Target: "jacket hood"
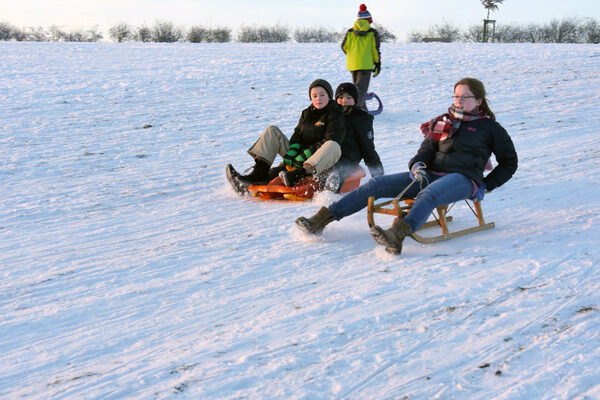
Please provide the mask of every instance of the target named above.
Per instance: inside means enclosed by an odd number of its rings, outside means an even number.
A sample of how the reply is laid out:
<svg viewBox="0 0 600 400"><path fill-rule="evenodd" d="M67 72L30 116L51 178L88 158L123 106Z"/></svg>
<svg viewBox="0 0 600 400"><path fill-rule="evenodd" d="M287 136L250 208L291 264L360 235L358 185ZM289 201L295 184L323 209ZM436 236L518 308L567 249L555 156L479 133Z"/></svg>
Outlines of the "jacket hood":
<svg viewBox="0 0 600 400"><path fill-rule="evenodd" d="M365 32L369 30L370 29L370 25L368 21L365 19L359 19L354 23L353 28L353 29L355 32L360 31Z"/></svg>

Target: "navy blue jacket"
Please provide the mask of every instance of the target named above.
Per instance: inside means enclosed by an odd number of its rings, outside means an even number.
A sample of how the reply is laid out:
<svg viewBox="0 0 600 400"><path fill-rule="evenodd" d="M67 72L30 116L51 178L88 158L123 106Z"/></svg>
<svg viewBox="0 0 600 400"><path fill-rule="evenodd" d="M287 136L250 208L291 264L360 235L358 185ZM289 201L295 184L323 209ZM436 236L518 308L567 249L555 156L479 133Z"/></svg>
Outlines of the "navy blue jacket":
<svg viewBox="0 0 600 400"><path fill-rule="evenodd" d="M379 156L375 149L374 141L373 122L373 117L365 111L356 107L351 107L344 113L346 133L345 138L342 144L342 155L339 161L340 164L353 170L363 159L370 172L372 177L384 174L383 166Z"/></svg>
<svg viewBox="0 0 600 400"><path fill-rule="evenodd" d="M409 168L418 161L424 162L429 170L451 173L455 172L460 173L471 179L479 186L484 182L489 192L508 181L517 170L518 158L512 140L506 131L501 125L490 118L484 118L473 121L461 123L459 128L450 138L439 142L429 139L423 141L418 152L409 162ZM493 152L498 164L484 179L484 166Z"/></svg>

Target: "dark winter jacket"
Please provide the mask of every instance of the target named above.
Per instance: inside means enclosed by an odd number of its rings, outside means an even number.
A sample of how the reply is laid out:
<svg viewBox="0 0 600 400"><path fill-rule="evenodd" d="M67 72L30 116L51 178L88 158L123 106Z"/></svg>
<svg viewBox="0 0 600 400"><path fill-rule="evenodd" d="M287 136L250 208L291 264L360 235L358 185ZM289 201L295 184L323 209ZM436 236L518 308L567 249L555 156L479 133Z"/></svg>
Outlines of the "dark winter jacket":
<svg viewBox="0 0 600 400"><path fill-rule="evenodd" d="M354 169L364 158L365 163L373 177L384 174L384 169L379 156L375 149L374 141L373 120L373 116L361 109L356 107L351 107L343 113L345 118L346 136L342 144L342 155L338 163L341 165Z"/></svg>
<svg viewBox="0 0 600 400"><path fill-rule="evenodd" d="M342 112L340 108L336 102L330 100L328 104L323 108L319 110L315 108L312 104L307 108L303 110L298 123L290 140L290 144L299 143L303 149L309 149L313 155L319 147L328 140L332 140L341 145L345 135L344 120Z"/></svg>
<svg viewBox="0 0 600 400"><path fill-rule="evenodd" d="M513 175L517 169L518 159L512 140L506 131L500 124L489 118L484 118L468 122L462 122L459 128L450 138L439 142L429 139L423 141L418 152L409 162L409 168L418 161L424 162L429 170L450 173L454 172L461 173L475 182L478 187L485 183L487 190L491 191L508 181ZM484 179L483 173L485 165L493 152L498 164Z"/></svg>

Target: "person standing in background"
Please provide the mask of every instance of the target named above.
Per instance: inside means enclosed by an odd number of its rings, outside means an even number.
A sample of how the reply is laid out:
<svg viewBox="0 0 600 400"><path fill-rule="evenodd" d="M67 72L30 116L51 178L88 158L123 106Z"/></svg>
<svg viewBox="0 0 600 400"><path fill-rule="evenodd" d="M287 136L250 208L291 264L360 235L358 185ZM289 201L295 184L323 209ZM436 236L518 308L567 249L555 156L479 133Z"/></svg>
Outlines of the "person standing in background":
<svg viewBox="0 0 600 400"><path fill-rule="evenodd" d="M347 67L351 72L353 82L358 89L358 96L357 107L367 110L366 105L366 96L370 81L372 71L375 78L378 75L381 67L380 46L380 38L378 32L369 25L373 22L372 17L364 3L359 6L358 18L351 29L348 30L341 44L342 49L346 55L347 63Z"/></svg>

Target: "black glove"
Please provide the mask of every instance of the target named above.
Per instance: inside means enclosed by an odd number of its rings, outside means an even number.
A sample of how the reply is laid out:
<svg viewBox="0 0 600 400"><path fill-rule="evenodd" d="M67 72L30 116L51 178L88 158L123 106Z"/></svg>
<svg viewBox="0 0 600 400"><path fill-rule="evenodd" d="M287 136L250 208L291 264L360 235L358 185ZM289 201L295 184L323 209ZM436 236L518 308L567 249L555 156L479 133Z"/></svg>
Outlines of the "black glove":
<svg viewBox="0 0 600 400"><path fill-rule="evenodd" d="M381 63L380 62L376 62L373 69L373 77L375 77L379 75L381 67Z"/></svg>

